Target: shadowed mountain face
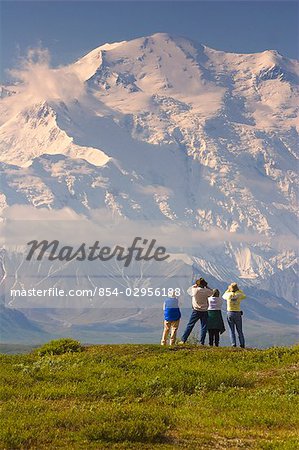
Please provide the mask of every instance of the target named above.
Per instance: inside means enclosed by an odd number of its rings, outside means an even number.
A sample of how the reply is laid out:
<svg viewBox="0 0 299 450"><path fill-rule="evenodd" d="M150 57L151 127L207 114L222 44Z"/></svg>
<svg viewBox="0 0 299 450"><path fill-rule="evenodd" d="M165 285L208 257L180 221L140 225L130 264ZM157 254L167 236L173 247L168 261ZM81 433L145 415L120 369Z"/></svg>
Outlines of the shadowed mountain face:
<svg viewBox="0 0 299 450"><path fill-rule="evenodd" d="M15 309L5 307L0 304L0 337L2 342L23 343L39 343L49 339L51 335L46 332L38 325L36 321L28 319L28 317L22 312Z"/></svg>
<svg viewBox="0 0 299 450"><path fill-rule="evenodd" d="M298 122L298 108L297 104L299 64L271 50L256 54L232 54L214 50L183 38L175 38L163 33L148 37L99 47L69 66L51 70L44 62L29 65L19 73L20 83L1 87L0 116L0 140L2 176L0 204L4 215L15 219L32 218L32 205L38 214L46 209L54 213L66 207L77 216L90 218L94 210L101 209L133 222L154 220L184 226L184 230L207 232L207 237L180 251L192 277L192 266L221 285L235 279L247 289L263 290L271 298L286 300L296 308L297 277L296 260L297 211L296 207ZM19 266L24 255L17 252L3 260L4 270ZM273 312L278 320L279 310Z"/></svg>

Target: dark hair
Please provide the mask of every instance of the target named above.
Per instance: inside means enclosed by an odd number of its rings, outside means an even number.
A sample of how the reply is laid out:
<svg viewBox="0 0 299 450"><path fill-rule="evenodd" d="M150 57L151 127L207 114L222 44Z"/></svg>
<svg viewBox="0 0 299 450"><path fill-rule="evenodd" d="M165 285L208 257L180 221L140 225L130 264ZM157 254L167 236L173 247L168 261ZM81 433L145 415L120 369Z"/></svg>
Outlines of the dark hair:
<svg viewBox="0 0 299 450"><path fill-rule="evenodd" d="M207 287L208 283L203 279L205 278L200 277L202 278L200 278L197 280L196 281L197 286L201 287L202 288Z"/></svg>
<svg viewBox="0 0 299 450"><path fill-rule="evenodd" d="M234 292L238 291L239 290L238 286L236 282L232 283L231 283L228 288L229 291Z"/></svg>
<svg viewBox="0 0 299 450"><path fill-rule="evenodd" d="M213 289L213 291L212 296L215 297L219 297L220 295L220 293L218 289Z"/></svg>

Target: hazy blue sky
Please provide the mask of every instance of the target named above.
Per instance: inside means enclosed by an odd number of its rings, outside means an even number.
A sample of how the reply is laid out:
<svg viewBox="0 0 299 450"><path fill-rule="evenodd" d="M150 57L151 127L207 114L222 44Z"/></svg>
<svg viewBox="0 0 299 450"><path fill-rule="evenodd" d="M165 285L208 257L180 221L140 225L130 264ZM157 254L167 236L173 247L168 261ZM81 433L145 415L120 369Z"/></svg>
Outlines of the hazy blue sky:
<svg viewBox="0 0 299 450"><path fill-rule="evenodd" d="M238 52L256 52L268 49L277 49L280 53L293 58L298 57L298 1L198 1L187 1L106 1L1 1L1 78L7 78L4 74L6 68L15 66L19 55L24 55L28 47L34 47L40 44L51 51L53 65L67 63L77 58L103 43L130 39L159 32L166 32L191 38L216 49Z"/></svg>

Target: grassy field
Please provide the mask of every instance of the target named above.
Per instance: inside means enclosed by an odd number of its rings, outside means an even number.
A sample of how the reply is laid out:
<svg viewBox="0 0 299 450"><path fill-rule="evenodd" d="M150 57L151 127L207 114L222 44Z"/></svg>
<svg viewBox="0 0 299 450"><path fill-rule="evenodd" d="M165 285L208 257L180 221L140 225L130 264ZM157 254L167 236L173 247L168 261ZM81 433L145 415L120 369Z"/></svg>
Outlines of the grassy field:
<svg viewBox="0 0 299 450"><path fill-rule="evenodd" d="M299 346L290 348L274 348L266 350L245 350L226 348L202 348L195 346L164 348L157 345L108 345L87 347L78 353L39 356L36 351L26 355L1 355L1 449L8 449L148 449L266 449L293 450L299 447L299 441L297 436L299 407L298 402L298 372Z"/></svg>

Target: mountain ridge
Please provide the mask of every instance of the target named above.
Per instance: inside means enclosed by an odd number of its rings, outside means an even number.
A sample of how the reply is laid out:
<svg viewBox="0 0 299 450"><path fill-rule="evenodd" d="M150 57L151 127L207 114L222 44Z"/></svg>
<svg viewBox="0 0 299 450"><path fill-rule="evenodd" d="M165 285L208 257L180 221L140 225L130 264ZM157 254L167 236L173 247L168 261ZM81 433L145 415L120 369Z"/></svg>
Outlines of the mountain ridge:
<svg viewBox="0 0 299 450"><path fill-rule="evenodd" d="M151 220L186 226L186 242L193 231L207 233L208 241L198 240L196 244L183 250L202 273L223 279L229 276L261 287L296 306L296 261L297 217L296 194L298 187L297 165L298 107L297 103L299 62L289 59L272 50L254 54L236 54L214 50L185 38L171 38L168 34L159 33L152 36L100 46L70 65L52 70L43 59L37 65L30 62L17 73L22 82L10 89L14 94L4 96L0 102L2 117L0 136L3 193L1 202L4 218L10 210L16 212L19 206L26 207L30 218L31 205L40 212L45 208L54 211L69 207L77 215L92 217L92 211L102 207L115 216L134 221ZM40 90L41 81L46 88Z"/></svg>

